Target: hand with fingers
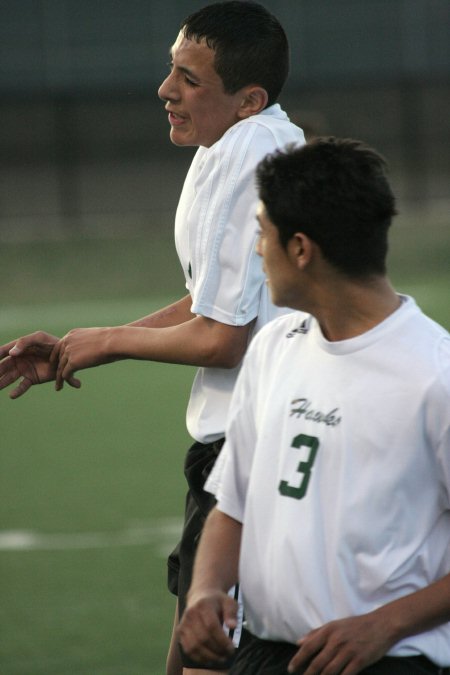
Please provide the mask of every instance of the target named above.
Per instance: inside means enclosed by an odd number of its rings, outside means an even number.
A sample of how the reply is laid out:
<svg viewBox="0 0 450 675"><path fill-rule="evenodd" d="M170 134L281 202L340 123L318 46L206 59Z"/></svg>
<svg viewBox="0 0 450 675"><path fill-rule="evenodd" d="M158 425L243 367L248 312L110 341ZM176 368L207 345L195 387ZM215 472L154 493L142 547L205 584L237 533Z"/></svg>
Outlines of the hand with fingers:
<svg viewBox="0 0 450 675"><path fill-rule="evenodd" d="M178 627L178 637L183 650L190 658L199 663L226 662L233 653L235 649L231 639L226 635L223 629L224 624L231 629L235 628L237 624L237 602L225 593L220 591L214 591L209 593L204 593L190 600Z"/></svg>
<svg viewBox="0 0 450 675"><path fill-rule="evenodd" d="M85 369L112 362L116 359L108 353L110 328L104 327L78 328L70 331L53 345L49 359L51 364L55 370L55 387L57 391L62 390L65 381L71 384L74 380L74 373L79 370Z"/></svg>
<svg viewBox="0 0 450 675"><path fill-rule="evenodd" d="M38 331L0 346L0 390L20 380L16 387L9 393L10 399L17 399L28 391L31 386L56 380L57 364L53 363L50 358L54 347L58 342L59 338L42 331ZM81 382L72 376L67 381L72 386L79 389Z"/></svg>
<svg viewBox="0 0 450 675"><path fill-rule="evenodd" d="M298 642L299 650L289 664L288 673L301 672L305 675L356 675L370 665L384 657L394 642L388 636L388 623L375 612L364 615L333 621L317 629L311 631Z"/></svg>

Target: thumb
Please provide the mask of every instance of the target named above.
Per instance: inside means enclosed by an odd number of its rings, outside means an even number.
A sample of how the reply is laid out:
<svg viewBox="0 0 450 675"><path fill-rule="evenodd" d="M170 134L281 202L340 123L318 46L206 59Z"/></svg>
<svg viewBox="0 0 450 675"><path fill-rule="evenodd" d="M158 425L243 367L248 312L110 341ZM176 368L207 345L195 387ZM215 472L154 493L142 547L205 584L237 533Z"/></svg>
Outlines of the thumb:
<svg viewBox="0 0 450 675"><path fill-rule="evenodd" d="M8 352L10 356L18 356L28 352L47 357L50 353L55 343L58 343L59 338L43 332L39 331L17 339L4 346L9 348Z"/></svg>
<svg viewBox="0 0 450 675"><path fill-rule="evenodd" d="M223 606L223 622L227 627L231 629L236 628L237 624L237 618L238 604L234 599L229 596L227 596L224 601Z"/></svg>
<svg viewBox="0 0 450 675"><path fill-rule="evenodd" d="M73 376L71 376L68 381L68 384L73 387L79 389L81 386L81 381Z"/></svg>

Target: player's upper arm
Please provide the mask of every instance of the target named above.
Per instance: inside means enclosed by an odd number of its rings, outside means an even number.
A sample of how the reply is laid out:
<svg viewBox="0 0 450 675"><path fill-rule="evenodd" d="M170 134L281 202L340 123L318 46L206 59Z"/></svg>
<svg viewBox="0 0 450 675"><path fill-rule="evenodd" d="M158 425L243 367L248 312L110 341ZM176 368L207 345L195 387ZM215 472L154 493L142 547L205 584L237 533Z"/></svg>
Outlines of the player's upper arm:
<svg viewBox="0 0 450 675"><path fill-rule="evenodd" d="M203 353L202 361L204 365L208 367L229 368L234 368L240 363L246 351L254 321L242 326L228 325L206 317L200 316L193 320L198 341L198 346L202 349Z"/></svg>

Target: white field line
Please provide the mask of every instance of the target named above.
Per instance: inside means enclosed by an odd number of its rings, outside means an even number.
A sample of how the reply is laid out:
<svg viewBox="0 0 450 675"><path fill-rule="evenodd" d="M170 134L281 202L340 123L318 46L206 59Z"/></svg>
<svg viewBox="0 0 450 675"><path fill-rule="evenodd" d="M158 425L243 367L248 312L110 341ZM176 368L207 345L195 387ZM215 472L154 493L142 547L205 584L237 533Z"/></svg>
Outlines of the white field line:
<svg viewBox="0 0 450 675"><path fill-rule="evenodd" d="M182 523L179 518L161 518L146 523L131 525L122 531L100 532L58 533L42 533L34 531L18 530L8 530L0 531L0 551L59 551L79 549L97 549L141 545L155 545L159 547L175 543L181 531Z"/></svg>

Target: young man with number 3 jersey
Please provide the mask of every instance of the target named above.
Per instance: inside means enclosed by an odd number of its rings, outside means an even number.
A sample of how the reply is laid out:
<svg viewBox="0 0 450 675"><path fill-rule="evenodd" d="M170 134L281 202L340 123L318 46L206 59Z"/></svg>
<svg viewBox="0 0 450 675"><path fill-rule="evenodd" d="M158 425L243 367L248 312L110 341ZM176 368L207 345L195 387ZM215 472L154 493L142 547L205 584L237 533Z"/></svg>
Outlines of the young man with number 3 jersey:
<svg viewBox="0 0 450 675"><path fill-rule="evenodd" d="M235 604L225 591L240 578L248 626L255 639L240 651L230 672L234 675L283 675L289 671L312 675L407 675L450 672L450 334L422 313L412 298L395 292L386 274L387 232L396 209L381 156L360 142L328 138L271 155L258 166L260 236L258 245L274 304L299 310L264 327L249 348L232 398L224 450L207 486L215 490L218 503L205 525L194 569L194 577L179 634L184 650L196 659L226 658L234 649L221 628L222 619L230 628L235 625Z"/></svg>

